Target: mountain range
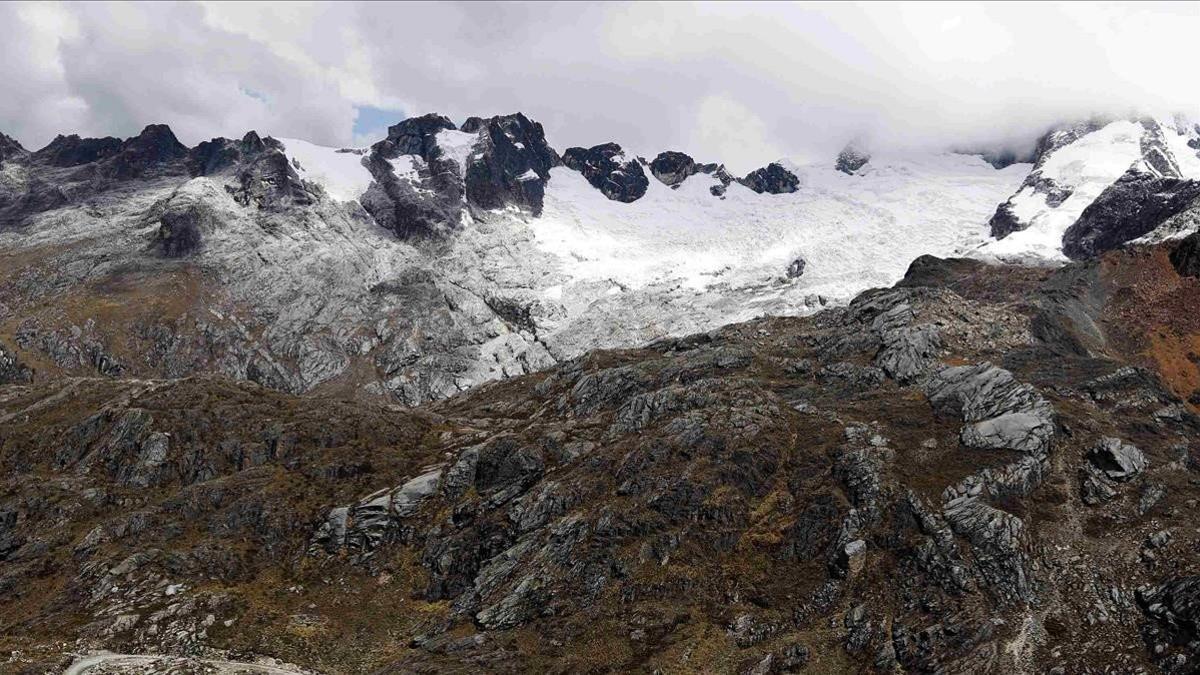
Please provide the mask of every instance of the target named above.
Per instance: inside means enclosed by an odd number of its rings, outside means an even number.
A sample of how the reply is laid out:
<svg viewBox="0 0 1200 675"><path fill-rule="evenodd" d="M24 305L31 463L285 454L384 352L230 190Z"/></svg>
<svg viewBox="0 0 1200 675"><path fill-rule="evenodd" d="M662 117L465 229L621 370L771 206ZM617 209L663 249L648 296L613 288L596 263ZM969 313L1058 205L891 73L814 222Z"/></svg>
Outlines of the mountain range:
<svg viewBox="0 0 1200 675"><path fill-rule="evenodd" d="M738 177L717 160L603 144L555 150L538 123L519 113L454 122L436 113L400 121L370 148L331 148L257 133L185 147L164 124L127 139L61 136L35 152L0 134L0 669L24 673L860 672L1191 673L1200 665L1200 414L1200 126L1184 117L1093 119L1056 125L1029 152L891 152L856 142L822 163L775 162Z"/></svg>

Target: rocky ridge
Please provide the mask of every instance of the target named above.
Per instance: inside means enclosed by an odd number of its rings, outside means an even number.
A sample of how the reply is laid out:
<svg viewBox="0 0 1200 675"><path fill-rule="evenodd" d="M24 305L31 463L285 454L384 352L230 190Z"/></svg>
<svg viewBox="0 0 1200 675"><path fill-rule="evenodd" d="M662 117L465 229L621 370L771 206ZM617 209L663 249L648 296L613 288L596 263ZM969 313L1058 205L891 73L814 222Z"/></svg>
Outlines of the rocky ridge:
<svg viewBox="0 0 1200 675"><path fill-rule="evenodd" d="M192 656L262 654L324 672L398 672L709 668L725 672L1031 672L1059 668L1187 673L1196 663L1195 527L1200 420L1186 396L1200 383L1179 371L1161 342L1189 343L1200 331L1189 315L1129 313L1148 301L1168 307L1200 299L1200 282L1175 271L1174 244L1135 248L1059 269L998 267L969 260L917 259L897 287L867 291L850 303L806 318L768 318L622 351L598 352L413 410L330 397L296 397L220 378L168 380L63 378L0 386L0 558L0 586L11 600L0 611L1 631L28 668L54 668L56 640L75 640L71 648Z"/></svg>

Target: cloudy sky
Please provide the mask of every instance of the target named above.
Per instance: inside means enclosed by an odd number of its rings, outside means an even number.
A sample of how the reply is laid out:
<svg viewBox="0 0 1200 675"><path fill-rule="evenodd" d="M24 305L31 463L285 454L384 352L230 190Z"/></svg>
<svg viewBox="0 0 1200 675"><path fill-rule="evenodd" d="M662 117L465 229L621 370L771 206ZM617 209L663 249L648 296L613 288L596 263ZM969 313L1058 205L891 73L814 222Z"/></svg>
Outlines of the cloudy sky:
<svg viewBox="0 0 1200 675"><path fill-rule="evenodd" d="M1183 112L1200 118L1200 4L665 4L381 4L234 4L204 3L1 3L0 12L0 129L35 149L59 133L129 136L151 122L167 122L188 145L218 135L239 136L248 129L330 145L366 144L383 136L387 125L412 114L439 111L453 118L521 111L542 122L556 148L616 141L645 154L675 148L743 171L779 157L817 158L857 136L880 148L937 147L1026 143L1054 120L1098 114Z"/></svg>

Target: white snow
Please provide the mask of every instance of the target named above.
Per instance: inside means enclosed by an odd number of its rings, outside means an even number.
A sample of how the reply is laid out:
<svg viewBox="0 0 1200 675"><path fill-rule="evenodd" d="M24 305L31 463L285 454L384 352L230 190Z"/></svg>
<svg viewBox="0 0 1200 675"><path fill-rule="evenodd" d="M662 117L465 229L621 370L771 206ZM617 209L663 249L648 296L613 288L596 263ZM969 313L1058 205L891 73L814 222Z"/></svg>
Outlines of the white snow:
<svg viewBox="0 0 1200 675"><path fill-rule="evenodd" d="M463 171L467 165L467 159L471 156L473 148L479 139L479 135L455 130L443 130L438 132L435 138L437 145L444 152L444 157L455 161Z"/></svg>
<svg viewBox="0 0 1200 675"><path fill-rule="evenodd" d="M365 192L372 180L371 174L362 163L364 155L353 152L341 152L337 149L315 145L298 139L279 138L285 147L285 154L299 163L298 172L302 178L320 184L330 196L339 201L355 201Z"/></svg>
<svg viewBox="0 0 1200 675"><path fill-rule="evenodd" d="M775 282L798 255L808 262L804 276L796 284L807 292L841 300L869 287L895 283L915 257L925 253L940 255L960 254L984 241L987 221L997 205L1014 192L1030 168L1024 164L996 170L978 157L950 153L914 158L875 158L861 176L849 176L826 166L783 163L801 179L801 189L793 194L759 195L736 183L729 185L724 201L710 194L709 188L718 183L711 175L695 174L673 190L651 177L646 195L630 204L608 200L578 173L562 167L552 169L542 216L529 221L540 247L563 260L563 270L577 281L609 281L631 288L674 282L694 291L720 285L743 288Z"/></svg>
<svg viewBox="0 0 1200 675"><path fill-rule="evenodd" d="M1141 161L1141 138L1145 128L1133 121L1121 120L1103 127L1052 153L1042 164L1042 175L1071 190L1073 194L1057 207L1050 207L1045 198L1030 187L1023 187L1013 198L1013 213L1022 222L1031 223L1028 228L997 241L992 241L979 249L979 255L1000 257L1038 257L1063 262L1062 237L1091 203L1110 185L1137 162ZM1177 135L1173 129L1163 129L1170 149L1184 174L1200 177L1200 160L1196 160L1195 151L1187 152L1187 139Z"/></svg>
<svg viewBox="0 0 1200 675"><path fill-rule="evenodd" d="M422 161L420 157L416 155L401 155L394 159L389 160L394 172L397 177L410 179L415 178L419 170Z"/></svg>

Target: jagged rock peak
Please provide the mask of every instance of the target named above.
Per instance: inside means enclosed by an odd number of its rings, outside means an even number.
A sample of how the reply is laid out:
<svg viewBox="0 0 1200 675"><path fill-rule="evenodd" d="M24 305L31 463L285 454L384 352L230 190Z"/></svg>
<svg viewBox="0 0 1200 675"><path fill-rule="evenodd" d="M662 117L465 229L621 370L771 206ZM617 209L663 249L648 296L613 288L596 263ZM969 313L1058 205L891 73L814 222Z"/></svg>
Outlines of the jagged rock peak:
<svg viewBox="0 0 1200 675"><path fill-rule="evenodd" d="M600 190L609 199L626 203L635 201L644 195L648 187L649 183L638 159L627 159L620 145L613 143L606 143L589 148L575 147L569 148L563 153L562 160L567 167L579 172L585 177L592 186Z"/></svg>
<svg viewBox="0 0 1200 675"><path fill-rule="evenodd" d="M686 178L697 173L700 169L696 162L687 154L676 151L665 151L658 154L649 164L650 171L659 181L671 187L675 187L682 183Z"/></svg>
<svg viewBox="0 0 1200 675"><path fill-rule="evenodd" d="M64 135L59 134L46 146L36 151L34 156L52 166L61 167L68 167L91 163L114 156L120 151L123 142L115 137L93 138L82 138L76 134Z"/></svg>
<svg viewBox="0 0 1200 675"><path fill-rule="evenodd" d="M778 163L770 163L765 167L752 171L737 182L758 193L780 194L798 191L799 181L797 176Z"/></svg>
<svg viewBox="0 0 1200 675"><path fill-rule="evenodd" d="M464 170L464 180L467 200L474 207L484 209L498 208L511 204L524 208L538 216L542 210L545 183L550 179L550 169L562 163L559 156L547 143L542 125L519 113L485 119L473 117L464 122L461 131L478 135L471 158Z"/></svg>
<svg viewBox="0 0 1200 675"><path fill-rule="evenodd" d="M856 140L851 140L840 152L836 160L835 167L838 171L851 175L855 173L869 162L871 156L865 149L862 143Z"/></svg>
<svg viewBox="0 0 1200 675"><path fill-rule="evenodd" d="M389 157L404 155L419 155L428 162L439 152L435 139L438 131L458 129L448 117L434 113L430 113L418 117L408 118L388 128L388 137L372 146L374 150Z"/></svg>
<svg viewBox="0 0 1200 675"><path fill-rule="evenodd" d="M28 151L16 140L0 132L0 163L10 159L28 154Z"/></svg>
<svg viewBox="0 0 1200 675"><path fill-rule="evenodd" d="M240 141L219 137L200 143L189 151L187 162L190 173L194 176L212 175L235 166L268 150L284 151L284 145L273 137L262 138L256 131L252 130L246 133Z"/></svg>

